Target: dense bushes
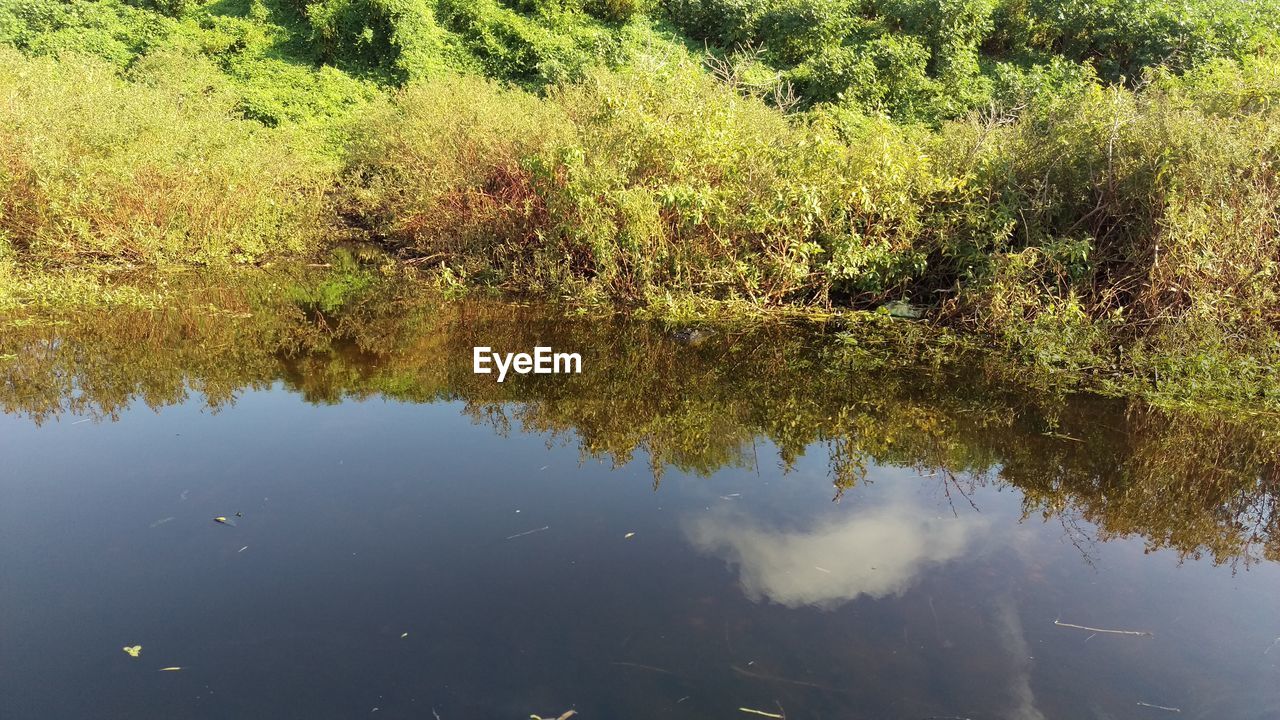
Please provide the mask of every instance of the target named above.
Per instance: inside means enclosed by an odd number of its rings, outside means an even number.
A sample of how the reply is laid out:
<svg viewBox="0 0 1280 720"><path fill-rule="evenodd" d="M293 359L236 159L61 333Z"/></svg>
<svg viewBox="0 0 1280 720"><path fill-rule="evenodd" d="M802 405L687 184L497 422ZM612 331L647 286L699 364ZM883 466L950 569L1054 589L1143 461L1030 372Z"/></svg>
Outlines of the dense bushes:
<svg viewBox="0 0 1280 720"><path fill-rule="evenodd" d="M1067 96L1042 98L1014 122L948 128L952 149L976 148L960 167L968 167L976 180L964 211L969 217L991 217L973 237L975 251L990 254L986 272L975 277L959 297L970 319L1028 351L1069 363L1104 366L1133 360L1113 354L1120 348L1143 354L1214 350L1195 359L1202 372L1218 372L1223 361L1244 351L1273 355L1280 328L1280 187L1276 178L1280 155L1280 82L1275 58L1261 57L1238 65L1227 61L1206 65L1185 76L1156 75L1142 92L1087 87ZM1003 219L1008 230L1003 239L985 230ZM1255 378L1236 375L1229 383L1252 382Z"/></svg>
<svg viewBox="0 0 1280 720"><path fill-rule="evenodd" d="M1208 0L1192 3L1152 2L1145 0L1078 0L1068 3L1017 0L663 0L664 14L683 30L729 54L744 46L760 47L764 61L795 86L809 103L847 103L865 111L885 112L899 119L931 122L956 117L991 102L997 73L1035 73L1067 63L1088 66L1106 81L1139 83L1145 70L1162 65L1184 69L1214 57L1244 58L1264 47L1275 47L1280 26L1280 3L1275 0Z"/></svg>
<svg viewBox="0 0 1280 720"><path fill-rule="evenodd" d="M28 60L9 48L0 48L0 175L0 237L18 257L33 263L84 263L92 260L199 263L248 260L302 250L312 243L320 231L320 210L326 174L325 164L291 147L288 135L266 132L260 124L235 118L221 96L192 95L123 81L103 62L88 59Z"/></svg>
<svg viewBox="0 0 1280 720"><path fill-rule="evenodd" d="M924 259L913 242L921 230L921 206L940 186L924 157L889 123L858 119L857 126L831 117L797 125L773 109L712 81L689 59L673 54L615 72L603 72L539 99L476 80L456 80L409 87L391 106L370 116L360 127L348 177L349 212L398 246L463 274L484 273L489 280L524 289L589 292L635 301L674 291L771 303L822 300L833 292L879 297L909 281ZM843 142L841 129L856 141Z"/></svg>

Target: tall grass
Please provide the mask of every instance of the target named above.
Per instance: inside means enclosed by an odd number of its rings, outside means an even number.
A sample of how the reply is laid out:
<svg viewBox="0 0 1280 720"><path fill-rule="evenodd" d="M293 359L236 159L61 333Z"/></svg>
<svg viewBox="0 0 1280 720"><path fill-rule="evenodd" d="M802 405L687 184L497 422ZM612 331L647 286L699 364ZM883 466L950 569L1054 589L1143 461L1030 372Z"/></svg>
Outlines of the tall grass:
<svg viewBox="0 0 1280 720"><path fill-rule="evenodd" d="M0 48L0 236L16 256L40 263L65 264L96 260L199 263L245 262L308 250L320 235L324 191L328 170L312 156L294 147L288 135L239 118L220 95L178 91L123 81L112 67L99 60L70 56L61 59L27 58L10 49Z"/></svg>
<svg viewBox="0 0 1280 720"><path fill-rule="evenodd" d="M1138 92L1087 85L1067 96L1041 99L1028 112L1009 122L997 120L949 127L948 145L957 162L946 170L974 178L960 218L977 225L962 242L968 258L986 256L986 271L963 288L959 303L979 326L1033 352L1058 353L1060 360L1108 364L1104 344L1139 351L1184 352L1215 348L1218 359L1246 353L1274 355L1280 323L1280 99L1280 61L1262 55L1242 64L1215 61L1183 76L1157 73ZM1206 368L1214 362L1203 356L1192 363ZM1003 222L1004 234L989 233Z"/></svg>
<svg viewBox="0 0 1280 720"><path fill-rule="evenodd" d="M358 126L346 179L347 212L411 255L518 289L587 292L638 302L669 291L742 298L766 304L824 299L835 289L882 292L905 279L922 199L937 188L925 158L901 140L903 133L887 123L866 122L852 132L860 142L845 143L832 120L803 124L710 78L687 55L657 55L618 71L601 71L540 98L471 78L413 84Z"/></svg>

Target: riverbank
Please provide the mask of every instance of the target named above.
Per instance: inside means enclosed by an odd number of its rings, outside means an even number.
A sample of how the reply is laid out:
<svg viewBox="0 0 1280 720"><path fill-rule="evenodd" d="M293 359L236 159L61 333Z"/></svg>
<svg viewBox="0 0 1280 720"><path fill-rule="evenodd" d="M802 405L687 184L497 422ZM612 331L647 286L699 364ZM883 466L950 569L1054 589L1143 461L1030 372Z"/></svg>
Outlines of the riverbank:
<svg viewBox="0 0 1280 720"><path fill-rule="evenodd" d="M853 325L912 316L943 352L958 343L991 349L1034 374L1124 393L1153 393L1170 401L1272 407L1280 389L1280 181L1280 68L1266 14L1229 14L1217 30L1134 20L1151 46L1127 48L1115 35L973 6L950 31L914 21L908 10L880 7L877 22L839 40L810 37L802 27L842 27L838 12L814 24L777 25L780 9L712 28L710 1L649 9L605 3L559 10L488 5L279 2L224 3L68 3L55 11L17 2L0 21L0 97L0 307L164 303L165 289L117 279L137 269L154 278L186 270L335 265L354 243L371 249L379 275L410 275L447 292L497 292L564 302L592 313L639 312L696 323L763 314L831 315ZM745 52L739 38L769 40L773 49ZM1058 39L1013 32L1026 25Z"/></svg>

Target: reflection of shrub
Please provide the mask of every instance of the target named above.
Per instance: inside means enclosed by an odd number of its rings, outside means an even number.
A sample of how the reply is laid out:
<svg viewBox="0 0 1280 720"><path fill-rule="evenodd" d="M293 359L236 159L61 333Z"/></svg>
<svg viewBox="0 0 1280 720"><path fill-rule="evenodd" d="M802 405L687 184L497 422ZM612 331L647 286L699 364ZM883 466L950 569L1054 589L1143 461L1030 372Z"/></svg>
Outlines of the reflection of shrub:
<svg viewBox="0 0 1280 720"><path fill-rule="evenodd" d="M240 261L305 249L317 235L322 177L278 135L267 134L260 125L233 118L227 106L192 95L179 99L162 90L120 81L109 66L92 60L26 60L14 51L0 50L0 94L15 100L0 104L0 232L20 255L53 262L83 262L91 259L196 262Z"/></svg>

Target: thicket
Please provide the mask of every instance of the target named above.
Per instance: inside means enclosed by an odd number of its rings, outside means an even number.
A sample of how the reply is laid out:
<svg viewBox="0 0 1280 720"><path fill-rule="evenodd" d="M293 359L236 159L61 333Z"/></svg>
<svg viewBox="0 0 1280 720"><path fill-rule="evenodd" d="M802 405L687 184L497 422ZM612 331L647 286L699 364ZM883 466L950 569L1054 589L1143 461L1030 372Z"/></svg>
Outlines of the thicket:
<svg viewBox="0 0 1280 720"><path fill-rule="evenodd" d="M189 93L159 77L156 84L123 81L108 64L92 59L25 59L12 49L0 49L0 129L0 259L55 266L100 261L144 263L200 263L249 262L266 255L300 252L312 246L322 231L321 208L332 167L317 161L288 136L232 114L229 100L216 94ZM139 69L139 78L169 69L149 65Z"/></svg>

